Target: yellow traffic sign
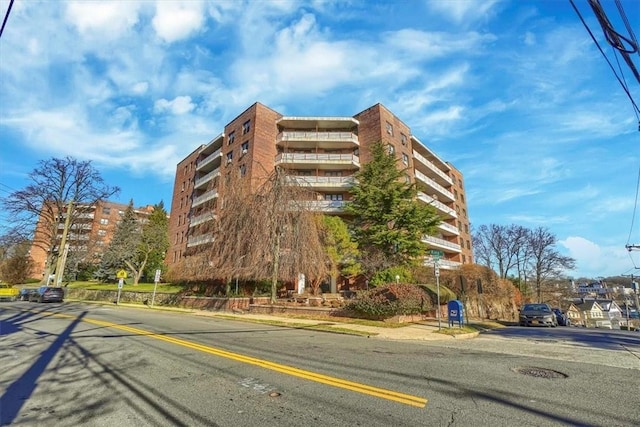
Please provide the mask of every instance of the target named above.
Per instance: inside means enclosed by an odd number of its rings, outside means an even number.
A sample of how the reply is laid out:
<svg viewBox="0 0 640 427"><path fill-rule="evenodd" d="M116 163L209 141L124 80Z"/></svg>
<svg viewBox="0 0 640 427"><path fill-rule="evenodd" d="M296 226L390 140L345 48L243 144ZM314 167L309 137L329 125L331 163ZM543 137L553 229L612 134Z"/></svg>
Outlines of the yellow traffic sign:
<svg viewBox="0 0 640 427"><path fill-rule="evenodd" d="M116 277L119 279L125 279L127 278L127 274L126 270L122 269L116 273Z"/></svg>

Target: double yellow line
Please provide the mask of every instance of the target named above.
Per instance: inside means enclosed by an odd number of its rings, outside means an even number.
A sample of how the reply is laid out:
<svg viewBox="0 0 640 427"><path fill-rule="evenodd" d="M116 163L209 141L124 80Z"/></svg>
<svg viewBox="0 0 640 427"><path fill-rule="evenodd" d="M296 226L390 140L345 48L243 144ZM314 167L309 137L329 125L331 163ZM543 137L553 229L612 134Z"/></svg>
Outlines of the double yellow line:
<svg viewBox="0 0 640 427"><path fill-rule="evenodd" d="M427 399L346 380L321 374L236 353L164 335L159 334L128 326L94 319L82 318L81 321L97 325L120 330L138 335L145 336L199 351L221 357L256 366L304 379L344 389L396 402L422 408L426 406ZM75 316L57 313L40 313L41 314L62 318L79 319Z"/></svg>

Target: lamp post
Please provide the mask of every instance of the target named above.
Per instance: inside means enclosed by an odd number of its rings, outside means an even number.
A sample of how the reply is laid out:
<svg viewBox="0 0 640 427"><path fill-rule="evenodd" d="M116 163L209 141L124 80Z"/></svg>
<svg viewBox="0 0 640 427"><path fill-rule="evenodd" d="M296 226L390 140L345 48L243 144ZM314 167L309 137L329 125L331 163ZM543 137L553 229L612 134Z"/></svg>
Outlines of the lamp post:
<svg viewBox="0 0 640 427"><path fill-rule="evenodd" d="M434 272L436 280L437 298L437 309L436 313L438 321L438 329L440 332L441 328L441 324L440 305L440 298L439 277L440 273L439 268L439 263L437 259L434 262Z"/></svg>

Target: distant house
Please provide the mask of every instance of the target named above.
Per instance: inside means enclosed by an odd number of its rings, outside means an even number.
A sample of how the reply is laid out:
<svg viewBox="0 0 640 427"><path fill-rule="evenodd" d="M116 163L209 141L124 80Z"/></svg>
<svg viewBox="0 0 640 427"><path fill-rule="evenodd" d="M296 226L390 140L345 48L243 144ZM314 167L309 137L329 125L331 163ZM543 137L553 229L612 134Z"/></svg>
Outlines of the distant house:
<svg viewBox="0 0 640 427"><path fill-rule="evenodd" d="M568 315L578 317L577 319L571 318L572 324L576 324L587 327L606 328L611 328L611 322L609 318L605 313L600 304L594 300L586 300L581 303L572 303L568 311Z"/></svg>
<svg viewBox="0 0 640 427"><path fill-rule="evenodd" d="M598 300L598 304L601 306L603 311L605 315L610 321L613 328L618 329L619 325L622 320L623 316L621 307L613 300Z"/></svg>

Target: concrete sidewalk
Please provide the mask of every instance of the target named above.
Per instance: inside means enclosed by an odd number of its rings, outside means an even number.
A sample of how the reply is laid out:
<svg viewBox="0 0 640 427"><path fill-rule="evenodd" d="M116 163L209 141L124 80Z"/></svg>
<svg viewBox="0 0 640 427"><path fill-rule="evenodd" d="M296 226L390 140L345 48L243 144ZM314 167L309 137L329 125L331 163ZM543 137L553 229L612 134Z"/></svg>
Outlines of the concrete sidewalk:
<svg viewBox="0 0 640 427"><path fill-rule="evenodd" d="M356 334L380 339L395 340L413 340L417 341L465 339L477 337L478 332L453 335L438 333L438 323L436 319L407 324L401 327L380 327L342 322L329 319L318 319L296 318L261 314L200 311L194 311L193 315L225 318L251 322L270 323L276 325L301 327L316 327L326 332L347 333L352 332ZM448 328L448 323L444 320L441 324L442 329Z"/></svg>

